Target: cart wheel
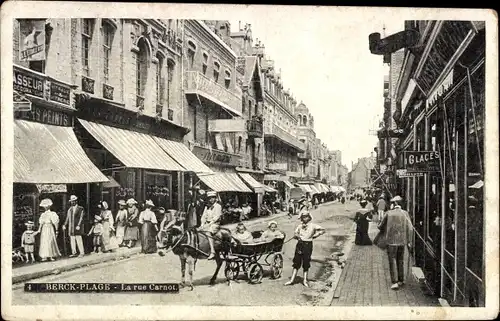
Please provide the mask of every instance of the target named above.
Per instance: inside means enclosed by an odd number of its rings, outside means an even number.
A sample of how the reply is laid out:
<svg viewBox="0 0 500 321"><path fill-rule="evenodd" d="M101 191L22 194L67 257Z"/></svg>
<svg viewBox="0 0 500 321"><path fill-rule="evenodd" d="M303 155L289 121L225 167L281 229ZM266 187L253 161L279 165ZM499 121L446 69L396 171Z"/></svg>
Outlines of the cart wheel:
<svg viewBox="0 0 500 321"><path fill-rule="evenodd" d="M228 261L230 262L226 262L225 273L227 280L233 280L237 279L239 274L240 268L239 263L235 261Z"/></svg>
<svg viewBox="0 0 500 321"><path fill-rule="evenodd" d="M277 279L281 277L283 270L283 262L284 262L282 254L278 253L274 255L274 256L272 264L272 277L275 279Z"/></svg>
<svg viewBox="0 0 500 321"><path fill-rule="evenodd" d="M247 275L248 279L250 283L255 284L260 283L263 277L263 270L262 266L258 263L251 263L248 268Z"/></svg>

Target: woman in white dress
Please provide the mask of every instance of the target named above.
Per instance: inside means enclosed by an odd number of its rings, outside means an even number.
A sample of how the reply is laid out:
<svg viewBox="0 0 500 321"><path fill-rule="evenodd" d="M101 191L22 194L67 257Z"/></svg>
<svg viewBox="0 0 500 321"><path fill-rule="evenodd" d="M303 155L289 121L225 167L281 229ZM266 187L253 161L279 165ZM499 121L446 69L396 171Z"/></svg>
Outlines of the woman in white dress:
<svg viewBox="0 0 500 321"><path fill-rule="evenodd" d="M106 201L102 201L100 205L101 211L100 215L102 219L103 230L102 237L102 251L105 253L112 250L116 249L115 243L113 237L113 233L115 230L114 225L114 221L113 216L111 210L108 209L109 207Z"/></svg>
<svg viewBox="0 0 500 321"><path fill-rule="evenodd" d="M52 262L57 257L61 256L61 254L58 247L56 238L58 233L59 221L59 217L56 212L51 211L50 209L53 203L49 198L41 200L40 207L44 208L45 211L40 215L39 222L39 228L36 234L40 233L40 240L39 255L42 261L47 261L49 258Z"/></svg>
<svg viewBox="0 0 500 321"><path fill-rule="evenodd" d="M155 213L150 209L154 207L154 203L150 200L147 200L145 204L146 209L140 213L139 217L138 222L141 226L141 240L142 252L148 254L157 252L156 238L158 231L157 221Z"/></svg>
<svg viewBox="0 0 500 321"><path fill-rule="evenodd" d="M115 225L117 242L120 246L124 246L123 241L124 236L125 234L125 230L127 225L128 213L126 206L127 206L125 200L120 200L118 201L119 209L116 216Z"/></svg>

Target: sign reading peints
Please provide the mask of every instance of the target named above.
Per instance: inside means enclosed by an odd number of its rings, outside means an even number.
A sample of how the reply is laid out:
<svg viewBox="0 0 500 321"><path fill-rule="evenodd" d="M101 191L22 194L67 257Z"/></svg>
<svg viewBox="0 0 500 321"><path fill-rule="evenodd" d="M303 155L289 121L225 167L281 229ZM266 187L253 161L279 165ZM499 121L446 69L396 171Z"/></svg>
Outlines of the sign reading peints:
<svg viewBox="0 0 500 321"><path fill-rule="evenodd" d="M440 172L440 155L438 151L404 151L404 165L407 172Z"/></svg>
<svg viewBox="0 0 500 321"><path fill-rule="evenodd" d="M46 19L20 19L19 22L19 40L20 38L19 47L19 59L22 61L41 61L45 60L45 27Z"/></svg>
<svg viewBox="0 0 500 321"><path fill-rule="evenodd" d="M423 177L425 173L421 172L409 172L405 169L397 169L396 172L397 177L400 178L418 177Z"/></svg>
<svg viewBox="0 0 500 321"><path fill-rule="evenodd" d="M198 146L194 146L192 152L201 160L205 163L210 164L225 166L238 166L239 162L239 155L230 154L228 153L212 149L212 150L202 147Z"/></svg>

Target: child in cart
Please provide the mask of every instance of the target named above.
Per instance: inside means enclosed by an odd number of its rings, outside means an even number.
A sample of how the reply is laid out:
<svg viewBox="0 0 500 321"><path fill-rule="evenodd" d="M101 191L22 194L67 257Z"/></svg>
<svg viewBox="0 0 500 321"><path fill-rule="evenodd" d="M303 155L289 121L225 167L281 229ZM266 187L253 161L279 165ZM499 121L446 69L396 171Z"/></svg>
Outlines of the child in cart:
<svg viewBox="0 0 500 321"><path fill-rule="evenodd" d="M269 242L275 239L282 238L284 237L284 234L278 229L278 225L276 221L272 221L268 223L268 229L262 233L261 237L260 237L259 241L265 242Z"/></svg>

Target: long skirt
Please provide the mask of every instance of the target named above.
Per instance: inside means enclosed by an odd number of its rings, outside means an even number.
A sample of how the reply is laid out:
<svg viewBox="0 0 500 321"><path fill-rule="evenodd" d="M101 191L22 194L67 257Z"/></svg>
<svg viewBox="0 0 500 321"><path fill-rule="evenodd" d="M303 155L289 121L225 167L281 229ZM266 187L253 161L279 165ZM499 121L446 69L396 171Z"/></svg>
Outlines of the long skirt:
<svg viewBox="0 0 500 321"><path fill-rule="evenodd" d="M58 248L55 232L53 226L49 224L43 224L41 228L40 239L39 256L43 259L47 258L51 258L61 256L61 254Z"/></svg>
<svg viewBox="0 0 500 321"><path fill-rule="evenodd" d="M368 234L368 223L358 223L356 230L355 244L358 245L372 245L372 242Z"/></svg>
<svg viewBox="0 0 500 321"><path fill-rule="evenodd" d="M109 221L105 221L103 224L102 243L103 250L106 251L111 249L110 243L111 233L110 225Z"/></svg>
<svg viewBox="0 0 500 321"><path fill-rule="evenodd" d="M142 252L147 253L154 253L157 251L156 242L156 238L157 232L155 228L153 223L149 221L145 221L142 225L141 232L141 242Z"/></svg>
<svg viewBox="0 0 500 321"><path fill-rule="evenodd" d="M125 233L125 229L126 227L121 225L117 225L116 230L116 234L115 236L117 240L118 244L121 244L123 241Z"/></svg>
<svg viewBox="0 0 500 321"><path fill-rule="evenodd" d="M139 240L139 228L136 226L127 226L125 230L124 239L124 241L135 241Z"/></svg>

